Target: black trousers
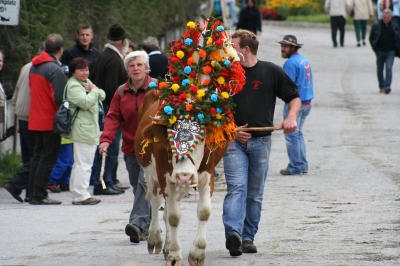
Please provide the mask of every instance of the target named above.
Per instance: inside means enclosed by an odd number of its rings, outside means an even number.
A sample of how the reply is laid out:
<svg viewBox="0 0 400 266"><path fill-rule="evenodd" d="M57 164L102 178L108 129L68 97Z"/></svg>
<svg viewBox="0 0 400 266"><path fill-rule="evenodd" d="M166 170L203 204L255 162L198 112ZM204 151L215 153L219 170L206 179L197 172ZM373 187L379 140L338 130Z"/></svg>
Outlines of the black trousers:
<svg viewBox="0 0 400 266"><path fill-rule="evenodd" d="M332 41L335 47L336 45L337 47L337 40L336 35L337 37L337 31L339 28L340 36L340 45L342 46L344 45L344 41L345 29L346 19L342 16L332 16L330 17L331 29Z"/></svg>
<svg viewBox="0 0 400 266"><path fill-rule="evenodd" d="M54 134L52 130L50 131L35 131L36 137L36 143L34 149L31 165L29 179L29 196L31 200L40 200L44 199L48 197L47 186L52 170L54 166L57 161L61 145L61 136Z"/></svg>
<svg viewBox="0 0 400 266"><path fill-rule="evenodd" d="M29 198L28 189L29 178L31 162L33 157L33 152L35 144L35 132L28 129L28 121L18 120L21 152L21 154L23 165L19 172L14 175L8 184L15 193L21 194L22 190L26 188L26 198Z"/></svg>

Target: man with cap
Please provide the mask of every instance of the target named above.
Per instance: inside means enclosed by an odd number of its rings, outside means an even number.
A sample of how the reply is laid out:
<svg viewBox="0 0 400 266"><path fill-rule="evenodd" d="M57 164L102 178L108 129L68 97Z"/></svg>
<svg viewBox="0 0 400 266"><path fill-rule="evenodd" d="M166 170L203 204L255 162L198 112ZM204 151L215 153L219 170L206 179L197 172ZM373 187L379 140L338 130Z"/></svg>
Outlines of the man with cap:
<svg viewBox="0 0 400 266"><path fill-rule="evenodd" d="M297 51L303 45L297 43L297 38L293 35L287 35L279 42L281 45L281 54L282 58L288 59L284 64L283 68L286 73L297 85L302 105L298 115L296 119L297 125L296 131L285 135L287 151L289 159L289 163L287 167L281 170L279 174L286 175L296 175L306 173L308 172L308 163L306 157L306 149L302 130L306 118L309 114L311 109L311 101L314 97L314 91L312 73L310 64L306 58ZM289 108L288 104L285 104L283 114L284 119L286 119L289 112Z"/></svg>
<svg viewBox="0 0 400 266"><path fill-rule="evenodd" d="M247 132L238 130L235 140L227 145L227 150L224 156L224 170L227 186L227 192L223 205L223 221L225 229L226 241L225 245L231 256L239 256L243 253L258 253L254 242L261 216L262 203L265 183L269 167L269 158L271 150L271 131L264 131ZM232 42L240 58L240 63L245 71L246 81L241 92L233 96L233 100L236 106L234 116L235 123L239 126L260 128L273 126L273 122L276 99L279 98L289 104L291 114L277 127L287 133L296 131L296 117L301 105L296 85L285 72L282 68L270 62L262 61L257 59L257 53L259 42L255 33L247 30L238 30L231 36Z"/></svg>
<svg viewBox="0 0 400 266"><path fill-rule="evenodd" d="M123 56L127 51L129 47L129 40L127 39L130 34L118 23L111 26L107 35L109 42L104 50L100 55L92 73L90 73L90 78L94 84L105 91L106 97L103 103L103 107L106 116L110 107L110 103L117 88L128 80L128 74L123 63ZM109 146L105 164L104 174L103 178L106 185L106 189L103 189L99 179L101 166L102 156L96 152L92 168L91 179L94 185L93 194L96 195L115 195L123 193L124 190L115 187L112 179L113 171L115 171L118 160L118 155L120 146L121 130L119 130L113 143ZM101 132L103 129L102 121L99 121Z"/></svg>

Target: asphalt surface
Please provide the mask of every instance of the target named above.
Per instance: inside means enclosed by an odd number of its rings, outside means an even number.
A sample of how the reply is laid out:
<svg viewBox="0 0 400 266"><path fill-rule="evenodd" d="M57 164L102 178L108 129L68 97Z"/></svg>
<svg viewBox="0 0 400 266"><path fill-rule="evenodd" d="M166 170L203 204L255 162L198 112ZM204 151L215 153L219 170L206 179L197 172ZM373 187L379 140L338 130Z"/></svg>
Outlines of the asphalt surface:
<svg viewBox="0 0 400 266"><path fill-rule="evenodd" d="M376 75L375 56L369 46L357 48L353 31L346 31L345 48L332 48L329 28L312 28L292 27L275 25L264 25L264 31L260 37L259 58L283 65L284 59L280 58L280 47L277 43L285 34L294 34L304 46L300 51L309 59L313 71L315 86L315 98L310 116L306 120L304 130L310 167L309 173L301 176L281 176L278 172L288 164L283 132L274 132L269 171L264 196L262 216L255 242L258 249L258 254L244 254L240 257L230 257L226 249L222 218L222 207L226 186L223 177L216 181L216 190L212 199L213 210L207 228L207 255L205 265L400 265L400 128L400 86L400 62L395 59L392 91L389 95L379 94ZM132 189L119 196L99 196L103 202L94 206L76 206L71 203L72 195L68 192L49 195L64 202L58 206L35 206L15 201L5 189L0 188L0 265L165 265L163 254L148 255L146 242L131 244L124 231L133 202ZM196 197L192 195L181 203L183 218L179 229L185 265L197 229L196 208ZM275 116L275 125L282 121L283 103L278 99ZM122 182L129 184L122 160L119 169L119 177Z"/></svg>

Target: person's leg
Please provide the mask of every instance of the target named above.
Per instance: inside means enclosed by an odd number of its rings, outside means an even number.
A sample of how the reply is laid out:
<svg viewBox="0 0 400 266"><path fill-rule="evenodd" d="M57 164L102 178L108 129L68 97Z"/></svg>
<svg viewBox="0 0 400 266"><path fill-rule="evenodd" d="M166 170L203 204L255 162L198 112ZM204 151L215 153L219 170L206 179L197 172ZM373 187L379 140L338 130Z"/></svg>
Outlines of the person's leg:
<svg viewBox="0 0 400 266"><path fill-rule="evenodd" d="M43 139L40 131L34 131L35 135L35 144L33 152L33 156L32 158L29 176L28 190L29 192L29 199L31 202L33 195L34 185L35 181L35 177L40 158L42 149L43 149Z"/></svg>
<svg viewBox="0 0 400 266"><path fill-rule="evenodd" d="M377 76L380 90L385 89L384 84L383 70L384 68L385 56L383 52L378 51L377 53L376 51L376 56L377 72Z"/></svg>
<svg viewBox="0 0 400 266"><path fill-rule="evenodd" d="M223 158L224 162L224 170L227 187L227 192L223 204L223 222L225 229L225 234L226 238L230 233L237 233L241 237L243 229L245 214L246 216L246 203L248 180L249 157L246 153L247 145L235 141L228 144L228 148Z"/></svg>
<svg viewBox="0 0 400 266"><path fill-rule="evenodd" d="M70 190L73 195L73 202L78 202L83 201L91 197L89 192L86 190L89 186L91 168L94 156L93 152L96 148L96 145L93 145L76 141L74 141L73 145L73 149L74 163L72 169L70 181Z"/></svg>
<svg viewBox="0 0 400 266"><path fill-rule="evenodd" d="M57 186L60 182L60 180L64 173L66 168L66 161L68 160L66 152L66 148L64 144L60 146L60 151L58 156L57 161L52 170L48 184L49 184L48 189L52 191L53 192L60 192L60 190Z"/></svg>
<svg viewBox="0 0 400 266"><path fill-rule="evenodd" d="M242 236L242 240L249 240L253 242L256 234L258 230L258 226L261 216L264 187L269 167L269 160L271 148L271 136L263 136L265 137L252 138L249 143L247 152L249 156L248 179L246 203L246 214Z"/></svg>
<svg viewBox="0 0 400 266"><path fill-rule="evenodd" d="M308 171L308 163L306 155L306 147L303 134L303 129L304 123L311 110L311 104L307 105L303 105L301 109L302 109L300 120L300 123L298 124L299 132L300 153L300 158L302 165L302 173L307 173Z"/></svg>
<svg viewBox="0 0 400 266"><path fill-rule="evenodd" d="M361 37L360 37L361 21L359 20L353 20L353 22L355 30L356 38L357 42L357 46L360 46L360 41Z"/></svg>
<svg viewBox="0 0 400 266"><path fill-rule="evenodd" d="M73 154L73 144L71 143L70 144L66 144L62 145L65 146L65 158L66 156L65 165L65 170L59 180L60 187L61 191L68 191L69 189L70 178L73 164L74 163ZM94 158L94 154L89 158Z"/></svg>
<svg viewBox="0 0 400 266"><path fill-rule="evenodd" d="M385 65L385 69L384 88L386 88L386 89L391 87L392 79L392 69L395 57L395 50L391 50L393 51L386 52Z"/></svg>
<svg viewBox="0 0 400 266"><path fill-rule="evenodd" d="M330 17L331 29L331 36L334 48L335 47L337 47L337 40L336 35L337 37L338 21L337 16L332 16Z"/></svg>
<svg viewBox="0 0 400 266"><path fill-rule="evenodd" d="M234 26L236 26L237 22L238 22L235 8L235 1L234 1L227 3L227 4L229 8L230 15Z"/></svg>
<svg viewBox="0 0 400 266"><path fill-rule="evenodd" d="M340 44L343 48L344 45L344 41L345 31L346 20L345 17L341 16L340 15L339 21L339 25L338 25L340 33Z"/></svg>
<svg viewBox="0 0 400 266"><path fill-rule="evenodd" d="M286 143L288 157L289 159L289 163L287 167L287 171L292 175L302 174L302 166L300 148L300 141L301 135L300 137L299 127L297 127L296 131L292 133L286 134L284 134L285 139ZM285 104L284 107L283 116L285 120L288 115L289 111L288 104ZM300 111L296 119L297 125L299 125L302 111L302 109L300 109ZM285 174L283 173L281 172L281 174Z"/></svg>
<svg viewBox="0 0 400 266"><path fill-rule="evenodd" d="M361 23L361 34L363 45L366 45L365 38L366 38L367 28L367 20L362 20L360 21Z"/></svg>
<svg viewBox="0 0 400 266"><path fill-rule="evenodd" d="M134 201L132 209L129 220L129 224L138 226L141 229L146 232L148 232L151 219L151 206L149 201L147 201L145 197L147 192L143 169L138 164L135 156L124 155L125 164L129 175L129 179L132 186L133 187Z"/></svg>
<svg viewBox="0 0 400 266"><path fill-rule="evenodd" d="M38 133L40 141L38 142L41 146L39 158L34 175L34 182L33 187L32 200L39 201L48 197L47 186L53 166L54 166L57 160L61 144L61 137L53 133L53 131L43 131ZM38 138L35 139L38 141Z"/></svg>

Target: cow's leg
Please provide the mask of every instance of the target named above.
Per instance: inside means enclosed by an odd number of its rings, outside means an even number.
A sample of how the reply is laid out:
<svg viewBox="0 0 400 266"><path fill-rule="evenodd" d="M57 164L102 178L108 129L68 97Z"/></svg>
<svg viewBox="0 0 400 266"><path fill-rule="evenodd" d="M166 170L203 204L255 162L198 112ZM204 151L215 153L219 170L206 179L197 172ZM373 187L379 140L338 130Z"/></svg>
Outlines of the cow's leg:
<svg viewBox="0 0 400 266"><path fill-rule="evenodd" d="M151 254L155 253L157 254L161 252L162 246L162 241L161 230L159 222L159 208L162 201L162 197L159 193L160 189L158 185L158 181L154 180L149 174L145 174L148 186L148 192L147 197L150 197L151 209L151 213L152 217L151 222L149 229L149 235L147 240L148 246L148 252Z"/></svg>
<svg viewBox="0 0 400 266"><path fill-rule="evenodd" d="M211 213L211 203L210 182L209 184L211 175L206 172L204 172L199 175L198 193L199 191L199 200L197 210L198 224L198 228L197 235L194 242L192 247L189 253L188 261L191 266L200 266L204 265L206 254L207 241L206 240L206 226Z"/></svg>
<svg viewBox="0 0 400 266"><path fill-rule="evenodd" d="M166 232L169 236L169 242L168 253L169 254L165 255L166 259L166 265L168 266L172 265L179 266L183 265L183 261L181 245L179 239L178 228L180 221L181 217L180 202L178 198L177 188L173 185L167 183L167 190L166 188L167 193L166 200L167 215L166 219L169 227L170 232ZM186 194L189 189L190 188L186 188Z"/></svg>

